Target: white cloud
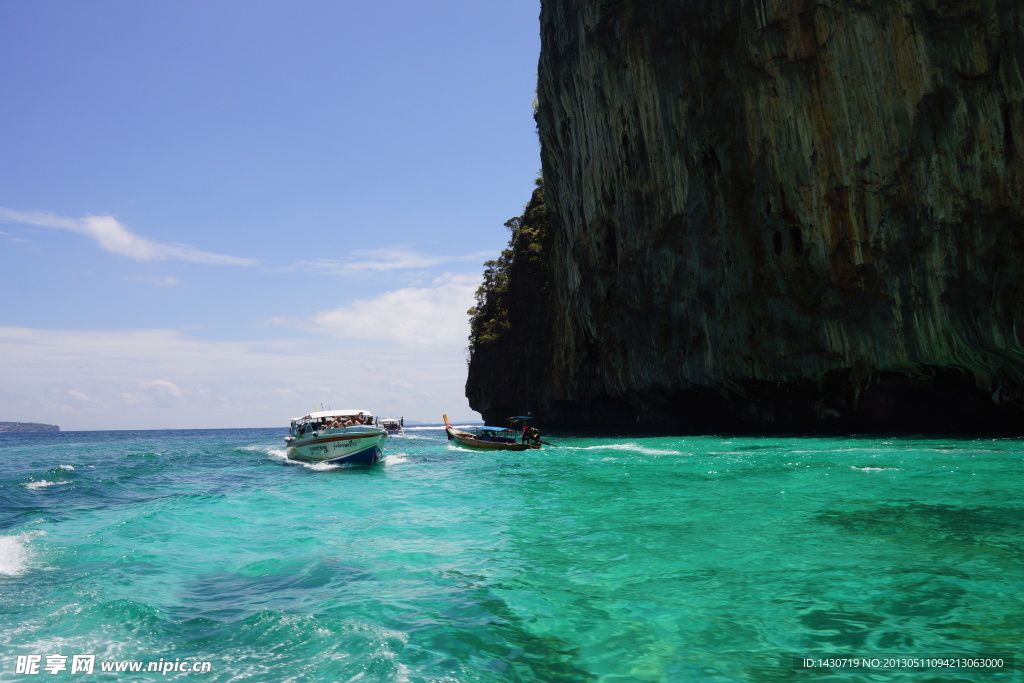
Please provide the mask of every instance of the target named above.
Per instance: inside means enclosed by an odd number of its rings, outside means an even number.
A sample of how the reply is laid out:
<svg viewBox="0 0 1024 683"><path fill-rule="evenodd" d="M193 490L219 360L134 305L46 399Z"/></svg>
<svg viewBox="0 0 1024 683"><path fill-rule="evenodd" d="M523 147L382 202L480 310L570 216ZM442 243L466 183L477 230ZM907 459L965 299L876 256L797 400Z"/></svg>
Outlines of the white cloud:
<svg viewBox="0 0 1024 683"><path fill-rule="evenodd" d="M318 312L306 319L278 318L270 320L272 324L290 326L342 339L356 339L395 343L407 348L445 348L462 350L466 347L469 332L467 310L474 305L474 294L479 284L479 274L443 274L425 287L409 287L387 292L373 298L358 300L342 307Z"/></svg>
<svg viewBox="0 0 1024 683"><path fill-rule="evenodd" d="M92 239L104 250L141 261L176 260L209 265L227 265L250 266L258 263L253 259L204 252L187 245L175 245L159 243L132 233L129 229L112 216L87 216L80 219L64 217L45 211L18 211L0 207L0 222L16 223L67 230L84 235Z"/></svg>
<svg viewBox="0 0 1024 683"><path fill-rule="evenodd" d="M156 395L165 396L176 398L181 398L183 394L180 388L173 383L165 380L153 380L155 381L146 382L143 387Z"/></svg>
<svg viewBox="0 0 1024 683"><path fill-rule="evenodd" d="M402 415L408 419L437 422L444 411L460 420L479 419L469 408L464 395L465 373L464 340L457 346L408 348L393 340L279 338L259 341L207 341L180 330L50 330L0 326L0 415L9 420L58 424L63 429L123 429L287 426L288 420L321 403L335 406L355 404L382 414Z"/></svg>
<svg viewBox="0 0 1024 683"><path fill-rule="evenodd" d="M118 395L127 403L132 406L148 403L162 406L166 406L183 397L183 392L178 386L171 382L164 380L154 380L140 383L136 392L123 392Z"/></svg>

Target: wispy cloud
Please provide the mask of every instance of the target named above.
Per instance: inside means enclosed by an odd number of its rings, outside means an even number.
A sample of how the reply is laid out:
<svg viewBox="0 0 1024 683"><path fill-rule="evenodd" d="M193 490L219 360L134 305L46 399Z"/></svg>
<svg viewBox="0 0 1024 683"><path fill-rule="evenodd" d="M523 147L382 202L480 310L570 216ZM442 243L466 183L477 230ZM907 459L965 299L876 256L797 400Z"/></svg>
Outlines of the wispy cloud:
<svg viewBox="0 0 1024 683"><path fill-rule="evenodd" d="M288 266L285 270L308 270L332 274L348 274L356 272L374 272L381 271L427 269L451 263L464 262L480 263L496 255L492 252L480 252L464 255L433 255L421 253L403 245L403 247L354 250L345 259L317 259L301 261Z"/></svg>
<svg viewBox="0 0 1024 683"><path fill-rule="evenodd" d="M120 393L120 397L129 405L137 405L145 403L150 403L158 405L169 405L184 397L182 390L175 383L165 380L152 380L154 381L143 382L138 385L137 391Z"/></svg>
<svg viewBox="0 0 1024 683"><path fill-rule="evenodd" d="M172 286L180 284L180 281L176 278L168 276L166 277L157 276L157 275L148 274L146 275L134 275L125 277L126 280L137 281L159 286Z"/></svg>
<svg viewBox="0 0 1024 683"><path fill-rule="evenodd" d="M188 245L159 243L136 234L112 216L87 216L83 218L70 218L44 211L19 211L0 207L0 222L23 224L71 231L91 238L104 250L141 261L177 260L208 265L223 265L252 266L258 263L253 259L205 252Z"/></svg>

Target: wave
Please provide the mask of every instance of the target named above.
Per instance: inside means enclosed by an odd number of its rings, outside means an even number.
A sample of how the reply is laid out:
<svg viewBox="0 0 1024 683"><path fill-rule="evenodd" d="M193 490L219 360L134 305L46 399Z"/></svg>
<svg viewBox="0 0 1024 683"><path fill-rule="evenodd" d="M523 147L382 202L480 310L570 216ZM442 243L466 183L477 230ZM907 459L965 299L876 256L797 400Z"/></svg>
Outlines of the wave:
<svg viewBox="0 0 1024 683"><path fill-rule="evenodd" d="M24 573L34 556L30 543L33 539L46 535L41 531L24 532L14 536L0 536L0 575L17 576Z"/></svg>
<svg viewBox="0 0 1024 683"><path fill-rule="evenodd" d="M298 460L288 460L289 464L300 466L313 471L328 471L340 469L346 466L342 464L320 463L309 463Z"/></svg>
<svg viewBox="0 0 1024 683"><path fill-rule="evenodd" d="M690 455L690 453L669 449L662 449L646 447L633 443L622 443L620 444L615 444L588 446L558 446L562 449L567 450L577 450L588 451L592 450L603 451L613 450L639 454L652 455Z"/></svg>
<svg viewBox="0 0 1024 683"><path fill-rule="evenodd" d="M287 448L269 446L254 445L250 446L238 447L235 450L263 454L273 459L281 461L282 464L298 466L314 471L328 471L361 466L360 464L352 463L333 464L329 463L309 463L299 460L289 459ZM384 464L396 464L408 461L405 453L388 454L384 453Z"/></svg>
<svg viewBox="0 0 1024 683"><path fill-rule="evenodd" d="M502 451L492 450L482 450L469 448L458 444L451 440L446 446L447 450L452 450L475 454L490 453L497 453Z"/></svg>
<svg viewBox="0 0 1024 683"><path fill-rule="evenodd" d="M32 490L38 490L52 486L72 483L69 481L53 481L41 480L39 481L34 481L24 484L25 488Z"/></svg>
<svg viewBox="0 0 1024 683"><path fill-rule="evenodd" d="M287 449L283 447L277 447L261 445L240 446L235 449L238 451L253 453L260 453L276 459L287 459Z"/></svg>

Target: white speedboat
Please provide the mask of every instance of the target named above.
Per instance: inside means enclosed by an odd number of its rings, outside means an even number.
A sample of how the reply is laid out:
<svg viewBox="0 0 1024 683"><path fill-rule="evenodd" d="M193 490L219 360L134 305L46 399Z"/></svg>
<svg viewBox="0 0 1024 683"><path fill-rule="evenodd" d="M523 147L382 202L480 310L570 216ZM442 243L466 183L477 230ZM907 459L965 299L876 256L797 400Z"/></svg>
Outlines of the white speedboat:
<svg viewBox="0 0 1024 683"><path fill-rule="evenodd" d="M378 424L387 431L389 435L402 435L404 432L404 418L383 418L378 420Z"/></svg>
<svg viewBox="0 0 1024 683"><path fill-rule="evenodd" d="M375 417L367 410L330 410L314 412L291 420L289 436L285 437L288 458L308 463L345 464L351 463L374 464L382 461L384 444L388 431L375 425Z"/></svg>

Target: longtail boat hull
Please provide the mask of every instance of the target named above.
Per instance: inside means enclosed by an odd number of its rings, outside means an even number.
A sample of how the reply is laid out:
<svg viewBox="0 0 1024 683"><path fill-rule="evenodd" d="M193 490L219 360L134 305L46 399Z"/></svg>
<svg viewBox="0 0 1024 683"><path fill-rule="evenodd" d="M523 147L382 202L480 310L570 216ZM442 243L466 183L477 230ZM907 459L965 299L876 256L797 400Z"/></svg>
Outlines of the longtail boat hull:
<svg viewBox="0 0 1024 683"><path fill-rule="evenodd" d="M448 440L465 447L484 450L522 451L538 449L541 444L520 443L509 437L492 436L486 437L456 429L450 424L447 415L443 415Z"/></svg>

